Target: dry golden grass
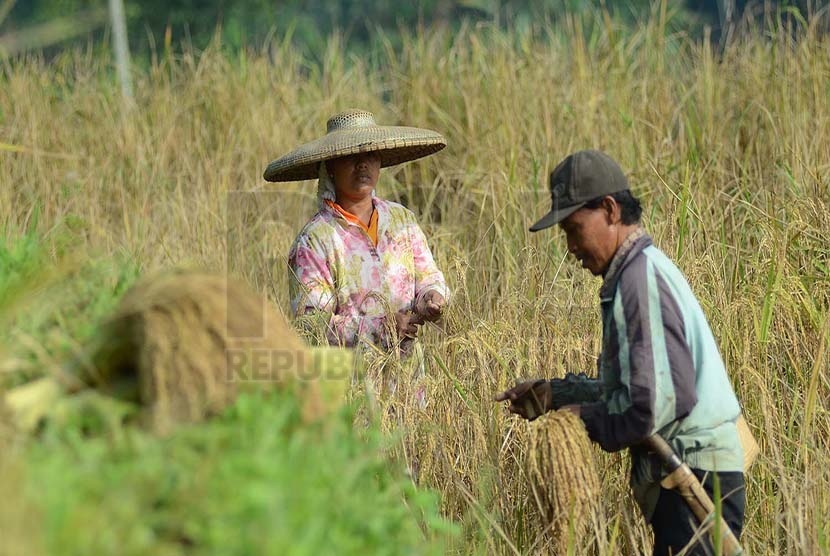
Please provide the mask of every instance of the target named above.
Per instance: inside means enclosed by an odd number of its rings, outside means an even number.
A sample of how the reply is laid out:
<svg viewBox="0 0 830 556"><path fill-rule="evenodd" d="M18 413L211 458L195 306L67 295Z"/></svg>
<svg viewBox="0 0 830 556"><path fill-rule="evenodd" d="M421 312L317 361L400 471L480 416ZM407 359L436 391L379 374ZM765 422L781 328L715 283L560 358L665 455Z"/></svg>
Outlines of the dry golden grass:
<svg viewBox="0 0 830 556"><path fill-rule="evenodd" d="M406 408L406 430L420 457L420 481L442 492L444 512L464 525L457 552L528 553L543 545L526 469L527 441L523 426L490 399L516 379L593 370L599 335L596 282L565 260L565 250L557 231L531 235L526 228L547 207L546 174L560 158L576 148L603 148L620 161L645 205L645 224L657 243L684 269L708 316L762 455L749 477L745 548L754 554L815 554L830 551L830 435L827 331L830 326L830 91L830 40L803 29L796 41L784 33L742 38L717 57L708 45L665 34L657 19L632 32L573 19L562 33L509 35L483 28L451 35L441 31L410 37L402 51L346 60L336 39L319 66L307 64L288 47L274 47L267 55L206 53L169 56L136 76L136 107L124 110L110 71L101 59L80 51L49 66L36 59L6 62L0 80L0 143L0 172L0 226L14 238L39 214L38 228L46 239L57 226L70 231L80 254L130 256L148 270L186 263L224 272L226 263L287 310L285 255L293 237L314 210L313 184L265 185L259 177L268 160L323 132L327 116L350 106L373 110L381 123L404 123L435 128L446 134L450 147L424 162L382 172L378 194L402 201L416 211L455 294L443 329L424 331L431 389L427 409ZM574 553L637 553L649 549L649 533L628 494L626 455L600 455L596 449L603 493L589 534L574 541ZM229 190L259 190L263 211L226 211ZM226 259L227 240L236 234L246 239Z"/></svg>

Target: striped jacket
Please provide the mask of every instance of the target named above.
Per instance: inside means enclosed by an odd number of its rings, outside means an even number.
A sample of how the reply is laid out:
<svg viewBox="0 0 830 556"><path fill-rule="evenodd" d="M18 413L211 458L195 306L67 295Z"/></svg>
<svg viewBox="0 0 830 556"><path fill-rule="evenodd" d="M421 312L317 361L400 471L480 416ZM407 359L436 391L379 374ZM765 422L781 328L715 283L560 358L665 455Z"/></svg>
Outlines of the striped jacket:
<svg viewBox="0 0 830 556"><path fill-rule="evenodd" d="M601 400L581 405L581 415L590 437L606 451L615 451L629 447L632 453L631 487L646 517L650 520L662 476L660 463L637 445L650 434L659 433L670 443L681 458L693 468L711 471L742 471L743 456L735 423L740 410L717 346L701 307L681 272L652 242L647 234L635 232L630 241L621 247L611 264L600 293L604 341L598 363Z"/></svg>

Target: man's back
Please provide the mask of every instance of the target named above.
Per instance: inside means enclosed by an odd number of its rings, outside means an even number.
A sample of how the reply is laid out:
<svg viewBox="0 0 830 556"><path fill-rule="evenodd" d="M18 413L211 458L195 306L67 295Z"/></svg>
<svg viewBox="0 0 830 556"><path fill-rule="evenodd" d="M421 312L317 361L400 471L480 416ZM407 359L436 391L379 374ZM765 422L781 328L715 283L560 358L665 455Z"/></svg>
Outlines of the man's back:
<svg viewBox="0 0 830 556"><path fill-rule="evenodd" d="M657 280L661 296L661 313L678 312L695 375L695 389L697 401L689 414L665 432L666 438L673 444L675 449L690 466L708 471L742 471L743 457L735 423L740 413L740 407L729 380L717 345L706 318L686 279L676 266L662 251L652 245L645 248L642 253L652 271L648 274Z"/></svg>

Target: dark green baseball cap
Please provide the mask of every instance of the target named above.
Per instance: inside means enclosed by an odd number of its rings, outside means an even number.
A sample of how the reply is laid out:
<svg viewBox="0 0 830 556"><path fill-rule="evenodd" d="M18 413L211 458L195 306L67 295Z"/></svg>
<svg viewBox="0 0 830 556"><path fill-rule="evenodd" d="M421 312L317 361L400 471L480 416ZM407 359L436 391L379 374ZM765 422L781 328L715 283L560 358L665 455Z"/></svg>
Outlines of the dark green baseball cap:
<svg viewBox="0 0 830 556"><path fill-rule="evenodd" d="M629 189L628 181L619 165L606 154L597 150L584 150L571 154L559 163L550 175L550 188L552 203L551 211L530 227L530 231L535 232L557 224L581 208L588 202L594 199Z"/></svg>

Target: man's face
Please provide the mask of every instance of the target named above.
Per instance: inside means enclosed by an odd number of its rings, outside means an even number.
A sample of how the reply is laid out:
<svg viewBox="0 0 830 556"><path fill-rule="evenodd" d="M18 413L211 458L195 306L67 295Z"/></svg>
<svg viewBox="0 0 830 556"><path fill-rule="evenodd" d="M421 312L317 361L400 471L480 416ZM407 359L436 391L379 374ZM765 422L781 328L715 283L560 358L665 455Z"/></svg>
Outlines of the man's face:
<svg viewBox="0 0 830 556"><path fill-rule="evenodd" d="M381 164L381 159L379 153L373 152L347 156L332 160L327 163L329 171L333 178L338 199L357 201L371 195L378 181Z"/></svg>
<svg viewBox="0 0 830 556"><path fill-rule="evenodd" d="M588 270L594 275L602 275L608 267L617 247L617 227L614 213L619 211L613 208L617 205L611 198L607 197L608 202L604 202L600 207L593 209L582 207L560 223L560 228L565 232L568 251Z"/></svg>

